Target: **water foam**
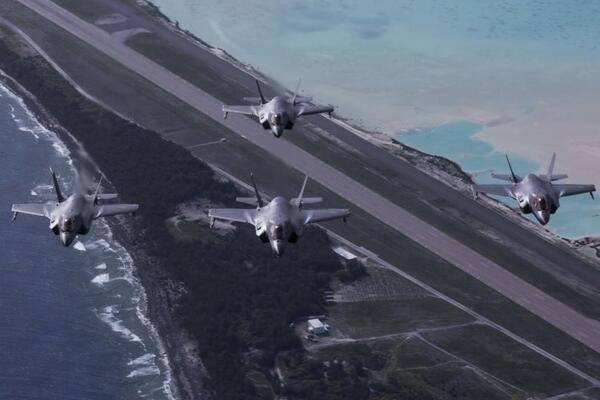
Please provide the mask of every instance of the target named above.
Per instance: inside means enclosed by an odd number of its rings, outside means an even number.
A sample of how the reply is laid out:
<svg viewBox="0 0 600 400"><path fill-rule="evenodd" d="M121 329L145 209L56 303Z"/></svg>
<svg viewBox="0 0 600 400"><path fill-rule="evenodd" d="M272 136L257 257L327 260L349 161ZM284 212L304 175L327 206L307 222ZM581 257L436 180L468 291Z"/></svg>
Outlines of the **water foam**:
<svg viewBox="0 0 600 400"><path fill-rule="evenodd" d="M73 246L74 249L80 251L84 252L86 251L86 247L85 246L81 241L77 241Z"/></svg>
<svg viewBox="0 0 600 400"><path fill-rule="evenodd" d="M161 371L155 363L156 354L151 353L147 353L135 359L128 362L128 366L135 367L127 376L127 378L131 378L144 376L159 375Z"/></svg>
<svg viewBox="0 0 600 400"><path fill-rule="evenodd" d="M90 250L100 248L116 255L119 262L119 270L124 272L124 276L111 279L123 279L130 283L133 290L132 300L135 305L134 310L138 319L147 331L159 354L160 368L155 363L153 355L152 362L133 366L139 366L128 375L128 377L159 375L163 370L164 378L161 385L162 391L167 398L173 400L175 399L171 389L172 381L172 372L164 345L156 329L146 316L147 307L146 302L146 294L140 282L133 275L135 267L132 258L124 247L114 240L112 232L108 224L103 220L98 220L97 225L105 228L106 239L102 238L88 244ZM7 87L0 85L0 97L8 97L13 100L25 111L30 123L24 122L15 107L9 104L11 117L17 125L19 131L30 134L37 140L48 140L59 157L64 159L71 169L74 168L71 153L55 132L47 129L39 122L33 112L27 108L23 99L18 96ZM146 346L140 337L125 326L124 321L118 317L121 311L120 307L116 305L110 305L94 311L100 320L110 326L111 330L131 342L140 343L145 350ZM52 185L38 185L31 191L32 195L49 193L52 189ZM92 279L93 283L102 284L111 281L109 274L101 274ZM83 156L87 156L83 147L72 135L67 132L75 144L79 146L78 152ZM72 248L82 252L86 251L86 246L81 241L77 241ZM99 269L107 269L106 262L95 267ZM146 354L135 360L143 361L149 355ZM121 293L114 297L121 298ZM70 186L65 181L65 187Z"/></svg>
<svg viewBox="0 0 600 400"><path fill-rule="evenodd" d="M127 281L131 286L133 290L131 298L135 305L135 309L136 317L148 332L150 337L158 352L158 357L155 354L147 353L131 361L129 366L141 366L131 372L127 377L130 378L153 375L159 375L162 369L164 377L162 384L162 391L170 400L175 400L171 387L173 381L171 368L165 346L160 337L156 328L147 316L147 296L144 288L139 280L135 275L135 264L133 259L127 250L115 239L109 224L104 220L99 220L98 224L105 233L102 238L91 243L92 245L114 254L119 262L119 271L123 271L123 276L118 278ZM126 328L121 324L119 325L111 318L111 328ZM107 311L114 311L114 306L109 306ZM159 362L160 367L156 365L155 358L158 358ZM151 356L152 365L147 364ZM145 347L144 343L140 340L141 344ZM109 321L107 314L105 319Z"/></svg>
<svg viewBox="0 0 600 400"><path fill-rule="evenodd" d="M120 306L114 305L104 307L101 312L97 312L98 317L105 323L109 325L113 332L117 333L125 339L131 342L136 342L143 343L140 337L134 333L124 325L123 321L117 317L120 311Z"/></svg>
<svg viewBox="0 0 600 400"><path fill-rule="evenodd" d="M91 280L91 282L97 285L101 286L109 282L110 282L110 277L108 273L104 273L98 275Z"/></svg>
<svg viewBox="0 0 600 400"><path fill-rule="evenodd" d="M18 127L19 131L30 134L37 140L43 138L51 142L52 146L58 155L66 160L72 166L72 161L70 158L70 152L67 147L58 137L55 132L49 130L39 123L35 115L26 105L24 100L4 85L0 85L0 93L1 93L17 103L28 118L26 120L19 118L14 107L11 106L11 117Z"/></svg>

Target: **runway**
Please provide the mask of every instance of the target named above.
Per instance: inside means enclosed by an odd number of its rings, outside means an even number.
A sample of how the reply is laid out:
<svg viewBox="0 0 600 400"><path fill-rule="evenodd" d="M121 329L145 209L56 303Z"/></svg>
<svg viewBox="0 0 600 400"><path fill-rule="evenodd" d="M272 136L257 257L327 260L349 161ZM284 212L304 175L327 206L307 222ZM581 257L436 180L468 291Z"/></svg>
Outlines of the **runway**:
<svg viewBox="0 0 600 400"><path fill-rule="evenodd" d="M40 0L18 0L20 2L107 55L246 139L327 187L384 223L416 241L426 248L568 334L600 353L600 323L584 316L511 273L492 261L408 212L398 205L378 194L305 151L287 141L277 139L260 127L256 122L244 117L232 115L224 122L220 101L128 47L99 28L82 20L51 2Z"/></svg>

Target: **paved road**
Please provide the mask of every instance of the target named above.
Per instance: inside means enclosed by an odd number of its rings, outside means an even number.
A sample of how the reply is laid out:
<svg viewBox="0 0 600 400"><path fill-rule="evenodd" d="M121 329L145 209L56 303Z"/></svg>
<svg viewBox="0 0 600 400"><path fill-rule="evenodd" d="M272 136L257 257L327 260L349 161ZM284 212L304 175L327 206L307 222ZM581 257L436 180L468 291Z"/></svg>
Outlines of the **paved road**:
<svg viewBox="0 0 600 400"><path fill-rule="evenodd" d="M136 52L97 27L82 20L53 3L45 0L18 0L23 4L120 63L141 75L166 91L265 150L322 184L386 224L418 242L426 248L499 292L591 348L600 353L600 323L582 315L528 283L510 273L490 260L435 228L303 150L284 140L279 140L264 132L260 126L248 118L232 115L227 121L222 119L221 102L200 89Z"/></svg>

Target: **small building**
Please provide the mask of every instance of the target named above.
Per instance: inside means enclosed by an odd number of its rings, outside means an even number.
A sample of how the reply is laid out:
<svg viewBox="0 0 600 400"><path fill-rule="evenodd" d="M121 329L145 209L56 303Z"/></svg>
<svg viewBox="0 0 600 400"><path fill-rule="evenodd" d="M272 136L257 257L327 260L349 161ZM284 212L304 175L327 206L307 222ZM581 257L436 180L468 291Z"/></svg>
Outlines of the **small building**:
<svg viewBox="0 0 600 400"><path fill-rule="evenodd" d="M306 322L308 322L308 332L317 335L324 335L328 334L328 328L330 328L319 319L310 319Z"/></svg>
<svg viewBox="0 0 600 400"><path fill-rule="evenodd" d="M340 246L337 246L332 248L334 252L343 258L347 260L353 260L357 258L357 256L346 249Z"/></svg>

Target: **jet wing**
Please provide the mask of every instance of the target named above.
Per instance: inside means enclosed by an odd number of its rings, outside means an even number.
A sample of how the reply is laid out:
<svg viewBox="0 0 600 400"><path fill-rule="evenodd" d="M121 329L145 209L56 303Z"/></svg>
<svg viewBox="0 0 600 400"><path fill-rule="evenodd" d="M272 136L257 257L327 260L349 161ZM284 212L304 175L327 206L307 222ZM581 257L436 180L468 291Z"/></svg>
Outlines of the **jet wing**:
<svg viewBox="0 0 600 400"><path fill-rule="evenodd" d="M304 216L304 224L314 223L332 220L337 219L345 219L350 215L350 211L347 209L319 209L315 210L303 210L302 212Z"/></svg>
<svg viewBox="0 0 600 400"><path fill-rule="evenodd" d="M233 113L258 116L258 113L259 107L255 106L235 106L223 105L222 109L225 114L229 113Z"/></svg>
<svg viewBox="0 0 600 400"><path fill-rule="evenodd" d="M334 111L334 107L330 105L326 106L304 105L301 105L297 107L297 116L316 114L326 113L330 113Z"/></svg>
<svg viewBox="0 0 600 400"><path fill-rule="evenodd" d="M115 215L133 213L139 209L139 205L135 204L109 204L97 206L96 213L94 216L94 219L102 217L114 216Z"/></svg>
<svg viewBox="0 0 600 400"><path fill-rule="evenodd" d="M594 185L569 184L554 184L552 186L556 193L561 197L575 195L584 193L588 193L592 194L596 190Z"/></svg>
<svg viewBox="0 0 600 400"><path fill-rule="evenodd" d="M208 214L209 218L214 219L224 220L228 221L248 223L254 225L256 217L257 211L256 209L209 209Z"/></svg>
<svg viewBox="0 0 600 400"><path fill-rule="evenodd" d="M475 193L483 193L510 197L515 198L515 195L513 191L515 185L509 184L486 184L484 185L474 185L473 189Z"/></svg>
<svg viewBox="0 0 600 400"><path fill-rule="evenodd" d="M52 204L12 204L12 212L16 214L19 213L32 215L39 216L43 216L49 218L53 208L54 208Z"/></svg>

